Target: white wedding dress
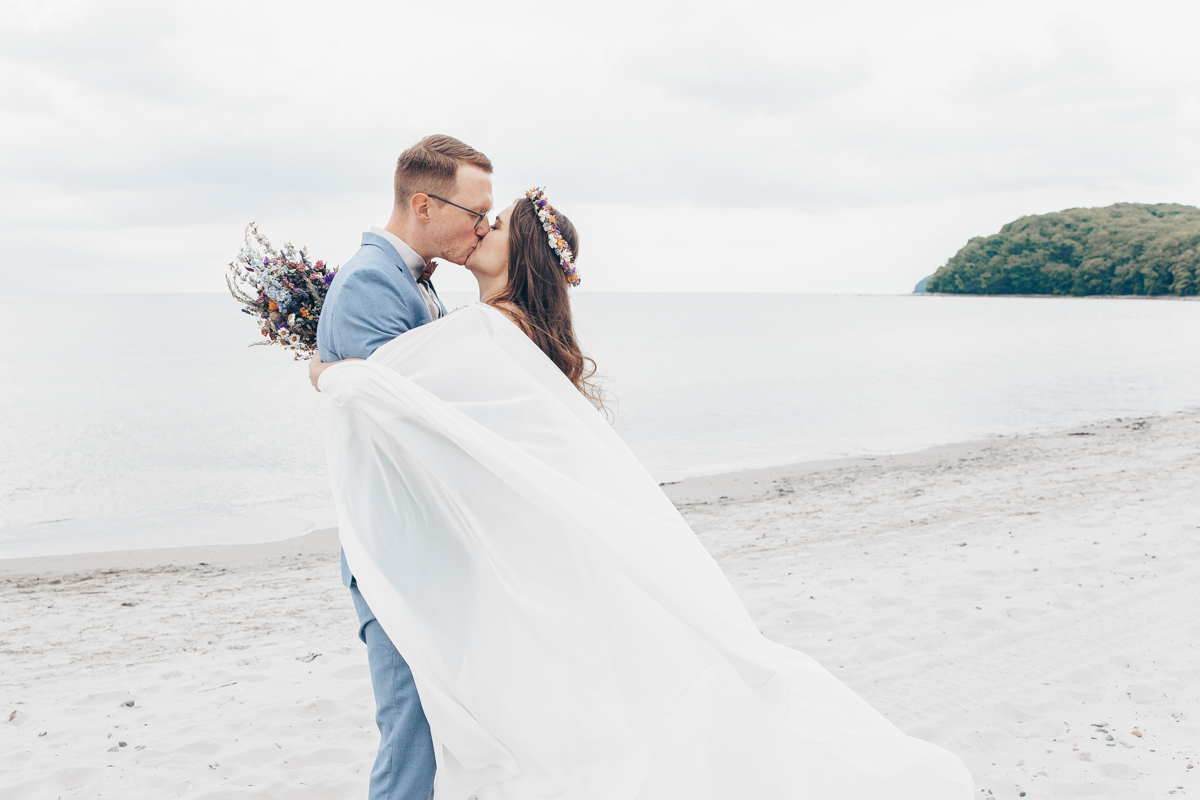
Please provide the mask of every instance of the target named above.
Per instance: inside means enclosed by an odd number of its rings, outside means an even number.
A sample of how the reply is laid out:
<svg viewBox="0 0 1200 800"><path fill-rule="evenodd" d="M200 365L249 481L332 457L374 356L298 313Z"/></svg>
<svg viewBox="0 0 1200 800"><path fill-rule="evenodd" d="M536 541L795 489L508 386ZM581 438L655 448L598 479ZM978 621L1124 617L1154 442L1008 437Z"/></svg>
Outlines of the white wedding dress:
<svg viewBox="0 0 1200 800"><path fill-rule="evenodd" d="M345 554L365 599L412 670L431 729L437 758L435 800L792 800L877 800L961 800L973 794L971 778L961 760L934 745L907 737L811 658L763 638L723 574L661 490L603 418L529 339L499 311L478 303L396 338L365 361L342 362L325 370L318 385L333 402L328 458Z"/></svg>

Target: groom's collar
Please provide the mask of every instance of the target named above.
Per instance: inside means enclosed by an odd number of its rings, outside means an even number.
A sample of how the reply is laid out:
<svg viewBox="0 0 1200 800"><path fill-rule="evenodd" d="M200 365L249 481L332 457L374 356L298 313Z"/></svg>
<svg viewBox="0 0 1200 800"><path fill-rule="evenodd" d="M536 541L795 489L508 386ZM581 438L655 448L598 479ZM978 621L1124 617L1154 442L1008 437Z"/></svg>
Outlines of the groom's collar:
<svg viewBox="0 0 1200 800"><path fill-rule="evenodd" d="M403 261L415 280L420 281L426 266L424 261L411 247L398 237L382 228L376 227L370 227L369 232L383 238L394 247L397 253Z"/></svg>

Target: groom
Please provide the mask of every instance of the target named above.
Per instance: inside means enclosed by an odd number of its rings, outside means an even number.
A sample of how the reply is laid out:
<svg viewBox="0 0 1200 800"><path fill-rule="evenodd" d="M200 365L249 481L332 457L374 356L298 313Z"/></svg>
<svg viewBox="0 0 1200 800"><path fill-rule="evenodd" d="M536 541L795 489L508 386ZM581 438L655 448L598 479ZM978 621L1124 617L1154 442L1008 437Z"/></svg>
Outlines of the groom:
<svg viewBox="0 0 1200 800"><path fill-rule="evenodd" d="M363 233L360 250L339 269L326 297L319 320L317 338L322 362L369 357L377 348L409 330L446 314L429 278L434 257L462 265L489 229L487 217L493 206L490 159L450 135L430 135L403 152L398 160L394 180L394 205L388 225ZM430 732L409 666L384 632L360 592L342 552L342 579L350 591L359 619L359 637L366 644L381 741L370 779L369 800L430 800L436 765Z"/></svg>

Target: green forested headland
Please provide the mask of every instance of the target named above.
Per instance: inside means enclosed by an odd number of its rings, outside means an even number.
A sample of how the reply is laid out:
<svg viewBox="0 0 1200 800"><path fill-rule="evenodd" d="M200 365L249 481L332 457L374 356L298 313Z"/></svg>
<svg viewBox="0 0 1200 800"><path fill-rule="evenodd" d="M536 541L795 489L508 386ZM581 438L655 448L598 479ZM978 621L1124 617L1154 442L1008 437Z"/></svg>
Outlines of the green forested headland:
<svg viewBox="0 0 1200 800"><path fill-rule="evenodd" d="M1197 295L1200 291L1200 208L1185 205L1121 203L1103 208L1077 208L1054 213L1024 217L1003 226L998 234L973 238L927 280L926 292L969 294L1126 295Z"/></svg>

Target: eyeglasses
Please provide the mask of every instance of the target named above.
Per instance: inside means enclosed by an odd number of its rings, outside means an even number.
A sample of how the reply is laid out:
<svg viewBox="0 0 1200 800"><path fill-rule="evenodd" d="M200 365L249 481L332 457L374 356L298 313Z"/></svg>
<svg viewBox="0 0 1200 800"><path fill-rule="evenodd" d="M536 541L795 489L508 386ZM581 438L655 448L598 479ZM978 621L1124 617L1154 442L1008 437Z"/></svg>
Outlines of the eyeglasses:
<svg viewBox="0 0 1200 800"><path fill-rule="evenodd" d="M480 223L487 222L490 211L482 213L477 212L472 209L462 206L439 196L428 194L428 196L465 211L466 211L477 218L473 227L478 227Z"/></svg>

